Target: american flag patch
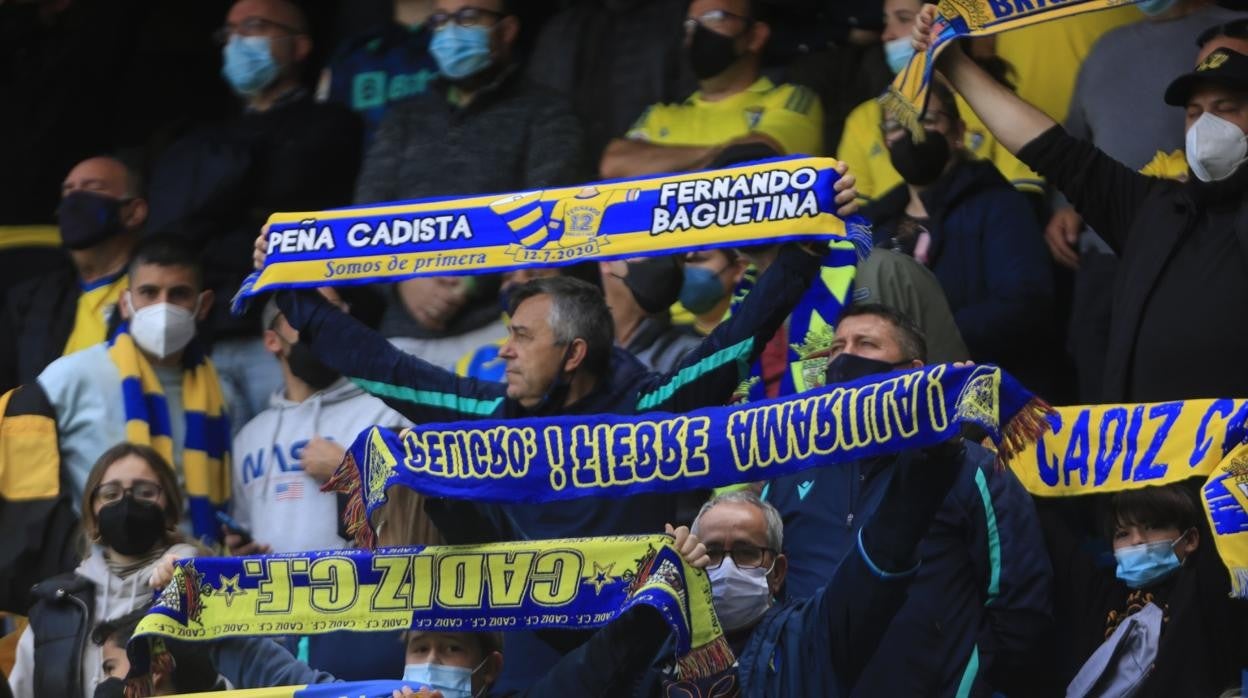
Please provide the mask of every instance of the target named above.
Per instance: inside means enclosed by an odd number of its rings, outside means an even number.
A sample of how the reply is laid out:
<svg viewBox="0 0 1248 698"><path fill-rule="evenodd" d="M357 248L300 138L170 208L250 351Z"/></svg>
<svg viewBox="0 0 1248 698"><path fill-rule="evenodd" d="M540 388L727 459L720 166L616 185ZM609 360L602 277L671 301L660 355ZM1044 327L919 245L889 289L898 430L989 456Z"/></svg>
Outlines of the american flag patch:
<svg viewBox="0 0 1248 698"><path fill-rule="evenodd" d="M275 488L276 501L286 501L302 499L303 495L303 483L296 481L294 482L282 482L277 484Z"/></svg>

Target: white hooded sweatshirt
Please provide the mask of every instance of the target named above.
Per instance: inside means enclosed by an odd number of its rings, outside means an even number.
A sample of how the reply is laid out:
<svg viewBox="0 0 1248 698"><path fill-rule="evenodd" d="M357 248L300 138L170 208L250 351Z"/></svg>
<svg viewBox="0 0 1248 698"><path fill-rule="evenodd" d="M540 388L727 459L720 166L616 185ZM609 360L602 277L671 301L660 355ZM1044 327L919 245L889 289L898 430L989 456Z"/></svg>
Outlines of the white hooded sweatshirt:
<svg viewBox="0 0 1248 698"><path fill-rule="evenodd" d="M338 536L338 506L336 494L319 492L320 484L301 468L302 449L316 435L349 447L361 432L372 426L395 427L411 426L409 421L344 378L299 403L285 399L283 388L270 397L270 407L247 423L233 441L233 515L238 522L249 530L258 542L270 544L275 553L344 548L349 542Z"/></svg>
<svg viewBox="0 0 1248 698"><path fill-rule="evenodd" d="M96 546L91 555L78 566L76 573L94 583L94 607L82 661L82 674L83 698L92 698L98 683L103 680L101 648L89 640L89 633L101 622L121 617L151 602L154 593L149 584L153 569L159 561L159 557L143 568L123 579L109 571L102 547ZM29 625L19 638L15 663L9 682L15 698L37 698L34 693L34 658L35 636ZM193 545L175 544L165 551L181 557L193 557L199 553ZM63 671L65 667L55 667L42 670Z"/></svg>

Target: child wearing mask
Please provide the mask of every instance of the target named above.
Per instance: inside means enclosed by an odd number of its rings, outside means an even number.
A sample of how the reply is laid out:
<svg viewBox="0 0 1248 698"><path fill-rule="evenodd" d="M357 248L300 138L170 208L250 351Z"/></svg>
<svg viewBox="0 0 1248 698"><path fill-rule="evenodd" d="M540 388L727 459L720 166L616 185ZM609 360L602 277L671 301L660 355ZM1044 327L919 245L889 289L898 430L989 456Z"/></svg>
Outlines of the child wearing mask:
<svg viewBox="0 0 1248 698"><path fill-rule="evenodd" d="M1230 598L1229 572L1209 542L1209 532L1199 506L1187 486L1180 483L1121 492L1111 498L1107 530L1113 545L1114 568L1101 565L1082 544L1063 503L1039 502L1039 513L1053 567L1058 637L1064 639L1057 671L1052 674L1066 689L1067 696L1198 696L1213 696L1240 681L1240 671L1248 662L1246 603Z"/></svg>
<svg viewBox="0 0 1248 698"><path fill-rule="evenodd" d="M85 558L74 572L45 580L34 588L30 624L19 639L15 664L9 682L15 698L57 696L90 698L103 678L100 647L87 641L92 629L98 622L120 617L151 601L151 572L166 554L171 559L198 555L200 550L187 542L177 528L182 516L182 498L173 469L156 451L146 446L122 442L106 451L96 462L87 477L82 505L82 529L89 543Z"/></svg>
<svg viewBox="0 0 1248 698"><path fill-rule="evenodd" d="M125 679L130 667L126 646L149 608L145 606L116 620L100 623L92 633L92 642L101 649L101 670L105 678L95 688L93 698L124 698L126 689ZM204 653L195 651L193 646L184 646L192 651L177 652L172 658L174 664L170 670L152 669L150 695L157 696L224 690L224 682L220 681L217 672L208 661Z"/></svg>

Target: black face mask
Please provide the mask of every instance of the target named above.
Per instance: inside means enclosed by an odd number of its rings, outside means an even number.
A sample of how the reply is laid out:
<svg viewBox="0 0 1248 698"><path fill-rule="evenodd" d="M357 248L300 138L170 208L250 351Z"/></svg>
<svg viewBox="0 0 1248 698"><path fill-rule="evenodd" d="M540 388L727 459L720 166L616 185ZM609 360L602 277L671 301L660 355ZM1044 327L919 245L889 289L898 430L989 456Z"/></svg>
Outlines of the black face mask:
<svg viewBox="0 0 1248 698"><path fill-rule="evenodd" d="M124 698L125 694L126 683L123 679L115 677L111 677L98 684L93 694L93 698Z"/></svg>
<svg viewBox="0 0 1248 698"><path fill-rule="evenodd" d="M911 362L905 361L896 364L842 352L832 359L827 365L825 377L825 384L830 385L851 382L868 376L888 373Z"/></svg>
<svg viewBox="0 0 1248 698"><path fill-rule="evenodd" d="M105 545L119 553L131 556L138 555L148 552L164 534L166 527L165 514L161 507L153 503L134 499L132 495L127 494L123 498L102 507L97 517L100 537Z"/></svg>
<svg viewBox="0 0 1248 698"><path fill-rule="evenodd" d="M915 143L911 135L907 133L889 148L892 165L907 183L917 186L926 186L936 181L942 173L949 160L951 152L947 138L941 134L929 131L922 143Z"/></svg>
<svg viewBox="0 0 1248 698"><path fill-rule="evenodd" d="M291 372L315 391L323 390L338 380L340 374L322 363L313 353L307 345L297 342L289 345L290 349L286 357Z"/></svg>
<svg viewBox="0 0 1248 698"><path fill-rule="evenodd" d="M74 251L90 248L123 231L123 225L121 219L121 208L125 201L94 192L78 190L65 195L58 206L57 214L63 246Z"/></svg>
<svg viewBox="0 0 1248 698"><path fill-rule="evenodd" d="M703 80L713 77L723 72L736 61L739 56L736 50L734 37L725 36L710 30L698 23L693 33L686 51L693 73L698 79Z"/></svg>
<svg viewBox="0 0 1248 698"><path fill-rule="evenodd" d="M675 257L652 257L644 260L627 262L628 272L622 280L640 307L648 314L655 314L668 309L678 299L684 279L683 271Z"/></svg>

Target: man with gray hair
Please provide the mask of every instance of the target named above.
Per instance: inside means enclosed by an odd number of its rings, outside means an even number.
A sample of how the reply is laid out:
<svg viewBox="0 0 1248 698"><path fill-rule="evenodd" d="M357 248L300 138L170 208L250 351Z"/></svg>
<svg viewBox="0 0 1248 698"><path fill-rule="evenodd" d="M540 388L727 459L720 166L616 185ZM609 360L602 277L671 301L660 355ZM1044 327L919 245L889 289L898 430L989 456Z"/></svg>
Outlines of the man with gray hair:
<svg viewBox="0 0 1248 698"><path fill-rule="evenodd" d="M919 569L918 544L957 478L958 463L937 448L899 468L874 515L836 567L826 572L820 591L808 598L779 602L790 562L783 552L784 526L779 511L750 490L721 494L705 503L692 526L692 533L705 547L715 610L738 663L726 673L695 681L697 689L675 675L672 645L661 651L636 696L674 695L676 686L688 695L713 695L710 687L734 686L742 696L848 696L905 598L910 581Z"/></svg>

